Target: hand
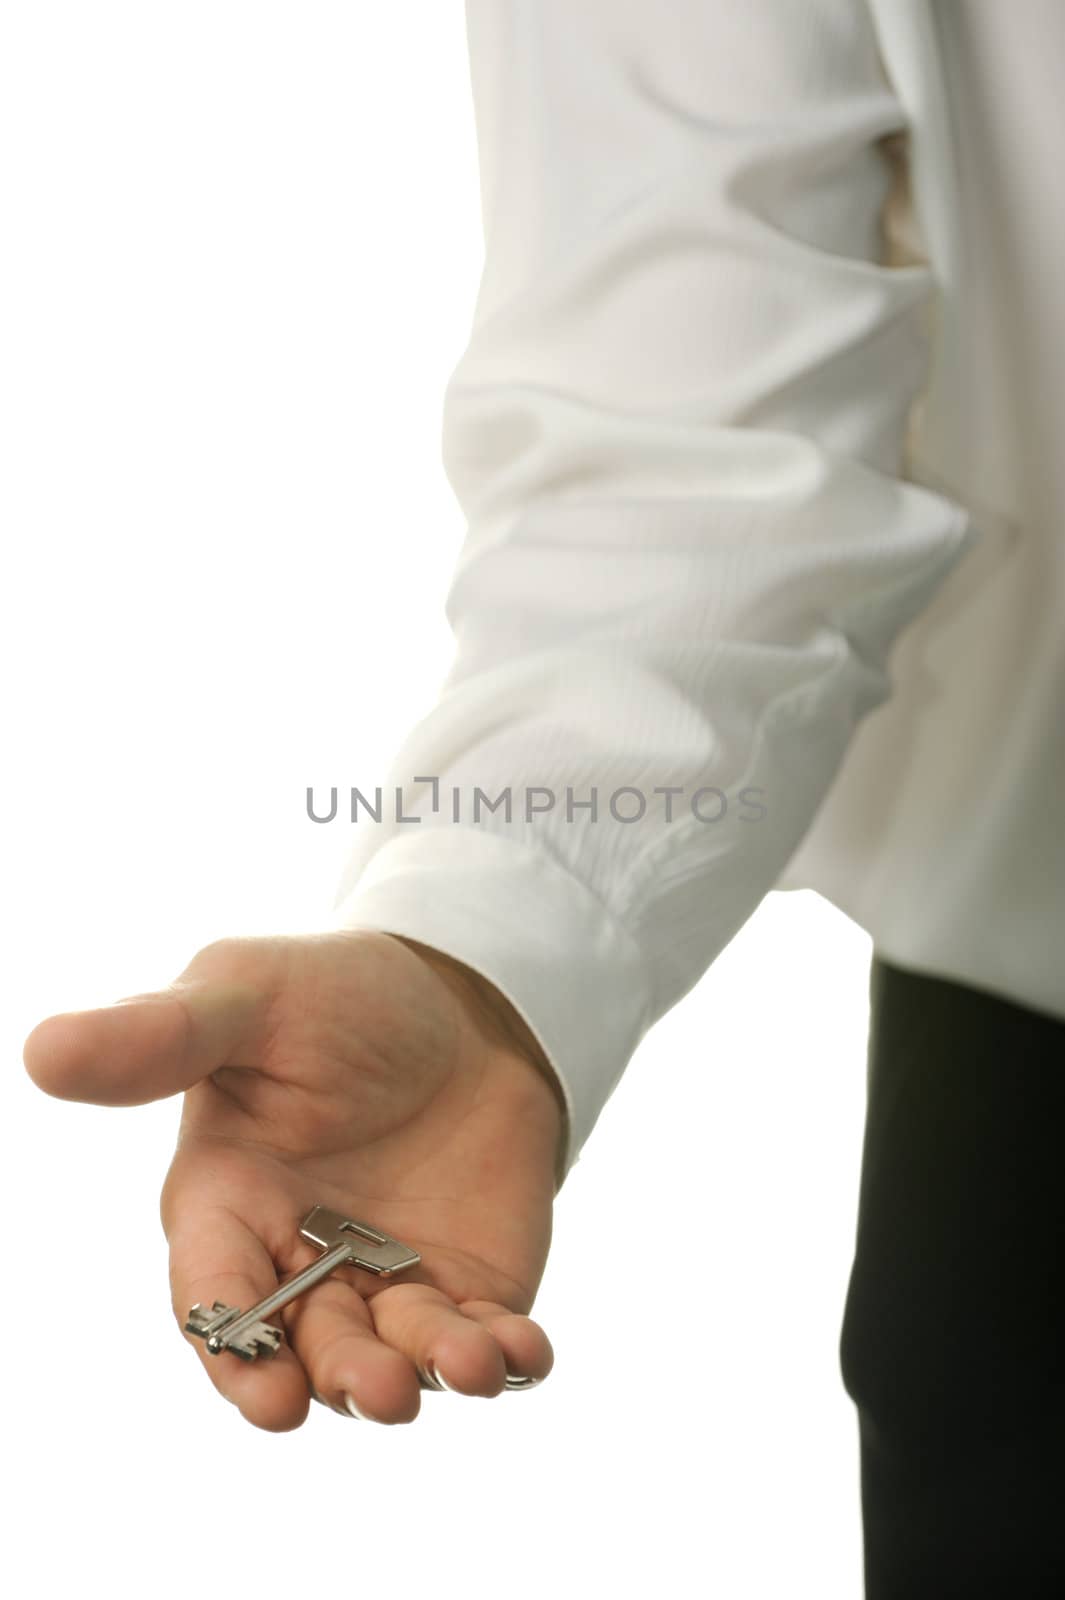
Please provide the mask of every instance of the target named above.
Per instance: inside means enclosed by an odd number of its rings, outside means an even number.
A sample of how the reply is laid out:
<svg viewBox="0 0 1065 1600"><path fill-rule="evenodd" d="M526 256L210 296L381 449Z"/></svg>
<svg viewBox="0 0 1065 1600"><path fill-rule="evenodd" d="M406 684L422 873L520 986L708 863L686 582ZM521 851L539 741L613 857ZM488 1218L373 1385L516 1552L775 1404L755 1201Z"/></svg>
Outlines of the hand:
<svg viewBox="0 0 1065 1600"><path fill-rule="evenodd" d="M246 1363L231 1353L210 1356L201 1341L187 1336L214 1384L255 1425L271 1430L293 1429L306 1419L311 1395L347 1415L347 1396L364 1417L383 1422L411 1422L420 1408L419 1370L468 1395L501 1394L507 1373L543 1378L554 1360L546 1334L528 1316L546 1261L564 1118L557 1087L530 1034L494 989L455 961L408 941L376 932L348 931L304 937L223 940L202 950L171 987L96 1010L54 1016L36 1026L25 1046L26 1069L42 1089L61 1098L115 1105L139 1104L185 1090L177 1150L162 1190L161 1217L169 1242L173 1309L182 1327L192 1304L219 1300L246 1309L318 1253L298 1235L298 1222L316 1202L383 1229L421 1252L422 1264L389 1285L358 1267L343 1268L269 1320L283 1323L288 1339L274 1359Z"/></svg>

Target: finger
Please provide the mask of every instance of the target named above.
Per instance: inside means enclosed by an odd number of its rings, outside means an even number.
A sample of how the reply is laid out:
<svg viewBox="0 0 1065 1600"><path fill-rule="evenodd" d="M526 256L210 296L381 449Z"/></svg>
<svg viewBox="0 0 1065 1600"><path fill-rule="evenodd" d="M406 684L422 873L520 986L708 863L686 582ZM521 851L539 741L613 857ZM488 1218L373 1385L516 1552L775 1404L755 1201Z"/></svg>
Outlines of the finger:
<svg viewBox="0 0 1065 1600"><path fill-rule="evenodd" d="M531 1387L546 1378L554 1364L553 1348L544 1330L529 1317L512 1311L503 1304L487 1301L465 1301L458 1305L463 1314L476 1321L490 1332L502 1351L508 1376L507 1388Z"/></svg>
<svg viewBox="0 0 1065 1600"><path fill-rule="evenodd" d="M378 1339L367 1302L343 1272L338 1272L286 1308L288 1335L318 1397L333 1408L364 1419L389 1424L413 1422L421 1406L417 1375L407 1358Z"/></svg>
<svg viewBox="0 0 1065 1600"><path fill-rule="evenodd" d="M37 1024L24 1045L24 1061L30 1076L41 1089L60 1098L109 1105L137 1105L178 1093L210 1074L241 1050L260 1024L267 1005L267 994L252 983L199 979L178 982L166 990L130 998L102 1008L59 1014Z"/></svg>
<svg viewBox="0 0 1065 1600"><path fill-rule="evenodd" d="M392 1286L377 1293L369 1303L374 1326L381 1339L403 1354L431 1381L467 1395L491 1397L504 1391L506 1372L504 1352L490 1328L483 1322L467 1316L444 1293L430 1286L411 1282Z"/></svg>
<svg viewBox="0 0 1065 1600"><path fill-rule="evenodd" d="M279 1281L271 1256L261 1239L240 1219L223 1207L213 1206L184 1214L170 1234L170 1277L174 1311L182 1330L194 1303L210 1306L217 1300L246 1310L270 1293ZM246 1362L228 1350L212 1356L201 1338L186 1335L215 1388L237 1407L248 1421L268 1431L284 1431L299 1426L308 1414L310 1398L306 1375L295 1353L283 1344L275 1356Z"/></svg>

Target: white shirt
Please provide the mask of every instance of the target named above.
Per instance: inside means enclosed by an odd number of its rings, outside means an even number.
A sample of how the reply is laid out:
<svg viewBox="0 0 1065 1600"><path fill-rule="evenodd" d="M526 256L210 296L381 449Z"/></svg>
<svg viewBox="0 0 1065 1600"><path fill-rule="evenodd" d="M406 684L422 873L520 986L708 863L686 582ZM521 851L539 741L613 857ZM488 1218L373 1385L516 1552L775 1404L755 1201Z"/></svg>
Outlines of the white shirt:
<svg viewBox="0 0 1065 1600"><path fill-rule="evenodd" d="M445 950L482 973L510 999L540 1039L567 1096L570 1166L646 1030L693 986L770 888L814 887L866 928L883 956L1065 1016L1065 715L1065 440L1065 241L1058 162L1065 147L1065 7L1057 0L521 0L469 0L467 16L481 168L486 257L471 337L445 394L443 460L470 527L447 603L457 651L440 699L400 750L391 777L402 803L361 824L336 921L408 935Z"/></svg>

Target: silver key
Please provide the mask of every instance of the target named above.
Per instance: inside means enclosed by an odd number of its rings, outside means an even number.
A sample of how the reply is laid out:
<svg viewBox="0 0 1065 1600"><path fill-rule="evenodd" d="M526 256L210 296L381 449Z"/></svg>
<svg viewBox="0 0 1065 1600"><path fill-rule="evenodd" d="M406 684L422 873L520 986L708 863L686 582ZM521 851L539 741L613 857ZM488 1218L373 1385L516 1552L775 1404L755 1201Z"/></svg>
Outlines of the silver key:
<svg viewBox="0 0 1065 1600"><path fill-rule="evenodd" d="M282 1330L267 1323L266 1318L344 1265L356 1265L385 1278L418 1264L421 1255L387 1234L321 1206L314 1207L300 1226L300 1235L321 1248L324 1254L245 1313L217 1301L210 1308L198 1303L190 1309L184 1330L204 1339L212 1356L228 1350L248 1361L276 1352L282 1341Z"/></svg>

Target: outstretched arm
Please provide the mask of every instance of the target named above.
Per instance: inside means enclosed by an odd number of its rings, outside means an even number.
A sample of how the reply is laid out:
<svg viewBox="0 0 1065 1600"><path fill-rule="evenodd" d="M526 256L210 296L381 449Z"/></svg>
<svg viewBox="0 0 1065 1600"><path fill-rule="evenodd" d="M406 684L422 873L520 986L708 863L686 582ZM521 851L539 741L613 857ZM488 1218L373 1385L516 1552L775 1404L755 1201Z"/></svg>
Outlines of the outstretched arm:
<svg viewBox="0 0 1065 1600"><path fill-rule="evenodd" d="M471 1394L501 1394L507 1373L543 1377L551 1348L529 1314L548 1248L557 1169L571 1165L643 1032L693 984L777 879L838 769L858 720L889 693L888 651L966 547L969 526L956 506L899 478L906 414L922 383L930 270L885 264L879 222L892 177L885 146L905 131L860 0L470 0L469 27L484 188L486 259L472 335L447 393L444 453L471 528L448 602L458 650L444 693L396 758L408 824L368 826L337 905L337 930L312 938L225 941L200 953L173 986L125 1005L47 1020L30 1036L26 1062L46 1090L117 1105L185 1091L181 1141L162 1195L176 1314L217 1295L245 1308L307 1259L295 1225L316 1201L382 1227L422 1253L417 1273L386 1289L344 1270L283 1313L291 1344L270 1367L197 1353L217 1385L260 1427L297 1425L312 1393L387 1421L409 1420L419 1408L419 1371Z"/></svg>

